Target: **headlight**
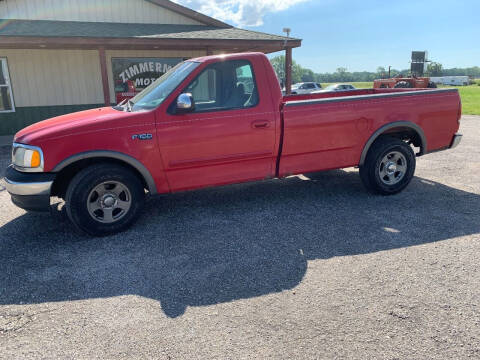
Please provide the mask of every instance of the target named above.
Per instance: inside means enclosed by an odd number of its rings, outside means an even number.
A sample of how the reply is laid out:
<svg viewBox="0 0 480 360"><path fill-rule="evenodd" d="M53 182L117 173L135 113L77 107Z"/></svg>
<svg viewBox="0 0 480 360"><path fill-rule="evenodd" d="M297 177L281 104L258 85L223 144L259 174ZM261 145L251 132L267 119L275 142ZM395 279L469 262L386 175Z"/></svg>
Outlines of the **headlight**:
<svg viewBox="0 0 480 360"><path fill-rule="evenodd" d="M29 172L43 172L44 164L44 159L42 150L38 147L16 143L13 143L12 156L12 162L14 166L18 171Z"/></svg>

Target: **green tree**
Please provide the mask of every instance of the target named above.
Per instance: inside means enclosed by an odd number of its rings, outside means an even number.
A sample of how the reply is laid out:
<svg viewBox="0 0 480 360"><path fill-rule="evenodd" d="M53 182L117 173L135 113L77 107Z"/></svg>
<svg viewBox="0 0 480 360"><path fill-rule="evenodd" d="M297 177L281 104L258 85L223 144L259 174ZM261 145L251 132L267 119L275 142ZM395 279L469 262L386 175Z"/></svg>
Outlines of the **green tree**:
<svg viewBox="0 0 480 360"><path fill-rule="evenodd" d="M277 56L271 59L270 60L271 64L277 75L280 79L283 79L285 75L285 56Z"/></svg>
<svg viewBox="0 0 480 360"><path fill-rule="evenodd" d="M442 64L436 62L432 62L427 65L427 69L426 74L429 76L442 76L443 72L443 68Z"/></svg>
<svg viewBox="0 0 480 360"><path fill-rule="evenodd" d="M302 82L302 77L306 69L303 68L298 64L294 61L292 61L292 84Z"/></svg>
<svg viewBox="0 0 480 360"><path fill-rule="evenodd" d="M387 76L387 72L385 68L385 67L380 66L378 67L377 68L376 74L377 72L378 77L382 78L386 78Z"/></svg>
<svg viewBox="0 0 480 360"><path fill-rule="evenodd" d="M301 80L303 82L315 82L316 80L316 75L312 70L308 69L304 69L303 73L302 71Z"/></svg>
<svg viewBox="0 0 480 360"><path fill-rule="evenodd" d="M292 84L305 81L314 81L315 75L312 70L306 69L293 60L292 63ZM285 75L285 56L277 56L269 60L271 63L274 69L281 84L284 85L286 73Z"/></svg>
<svg viewBox="0 0 480 360"><path fill-rule="evenodd" d="M347 68L343 67L340 67L336 69L336 73L334 75L334 81L337 82L341 82L350 81L351 75L351 74L347 72Z"/></svg>

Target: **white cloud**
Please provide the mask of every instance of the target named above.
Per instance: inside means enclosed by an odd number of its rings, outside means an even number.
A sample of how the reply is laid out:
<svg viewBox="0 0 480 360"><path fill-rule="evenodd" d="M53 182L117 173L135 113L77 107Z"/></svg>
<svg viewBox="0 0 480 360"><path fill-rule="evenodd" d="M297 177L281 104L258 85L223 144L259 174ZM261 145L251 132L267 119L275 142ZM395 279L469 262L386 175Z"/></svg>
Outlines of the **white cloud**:
<svg viewBox="0 0 480 360"><path fill-rule="evenodd" d="M176 2L202 13L223 21L231 22L238 26L259 26L263 24L263 17L266 13L286 10L291 7L299 3L305 2L311 0L173 0Z"/></svg>

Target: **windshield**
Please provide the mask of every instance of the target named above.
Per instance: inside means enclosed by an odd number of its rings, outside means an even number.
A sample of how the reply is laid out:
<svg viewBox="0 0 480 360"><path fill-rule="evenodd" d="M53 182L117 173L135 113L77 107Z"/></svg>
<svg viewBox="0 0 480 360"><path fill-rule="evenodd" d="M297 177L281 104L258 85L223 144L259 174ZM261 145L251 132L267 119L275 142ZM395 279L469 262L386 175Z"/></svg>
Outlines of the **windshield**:
<svg viewBox="0 0 480 360"><path fill-rule="evenodd" d="M150 110L159 106L180 84L187 76L199 66L199 62L186 61L177 65L163 75L129 101L132 105L132 111L143 110Z"/></svg>

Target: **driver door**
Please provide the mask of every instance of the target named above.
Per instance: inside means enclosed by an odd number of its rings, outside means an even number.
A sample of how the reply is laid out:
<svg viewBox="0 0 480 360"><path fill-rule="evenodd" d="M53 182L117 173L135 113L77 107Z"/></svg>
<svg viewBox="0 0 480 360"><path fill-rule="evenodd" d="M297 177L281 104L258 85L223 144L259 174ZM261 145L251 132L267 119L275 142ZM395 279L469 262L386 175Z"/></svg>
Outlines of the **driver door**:
<svg viewBox="0 0 480 360"><path fill-rule="evenodd" d="M262 59L253 59L252 62L245 60L229 60L208 65L181 93L191 93L195 108L190 112L181 114L175 111L176 99L157 122L157 131L160 150L170 187L174 191L274 177L276 116L269 96L262 96L270 94L267 81L258 82L254 70L263 68Z"/></svg>

